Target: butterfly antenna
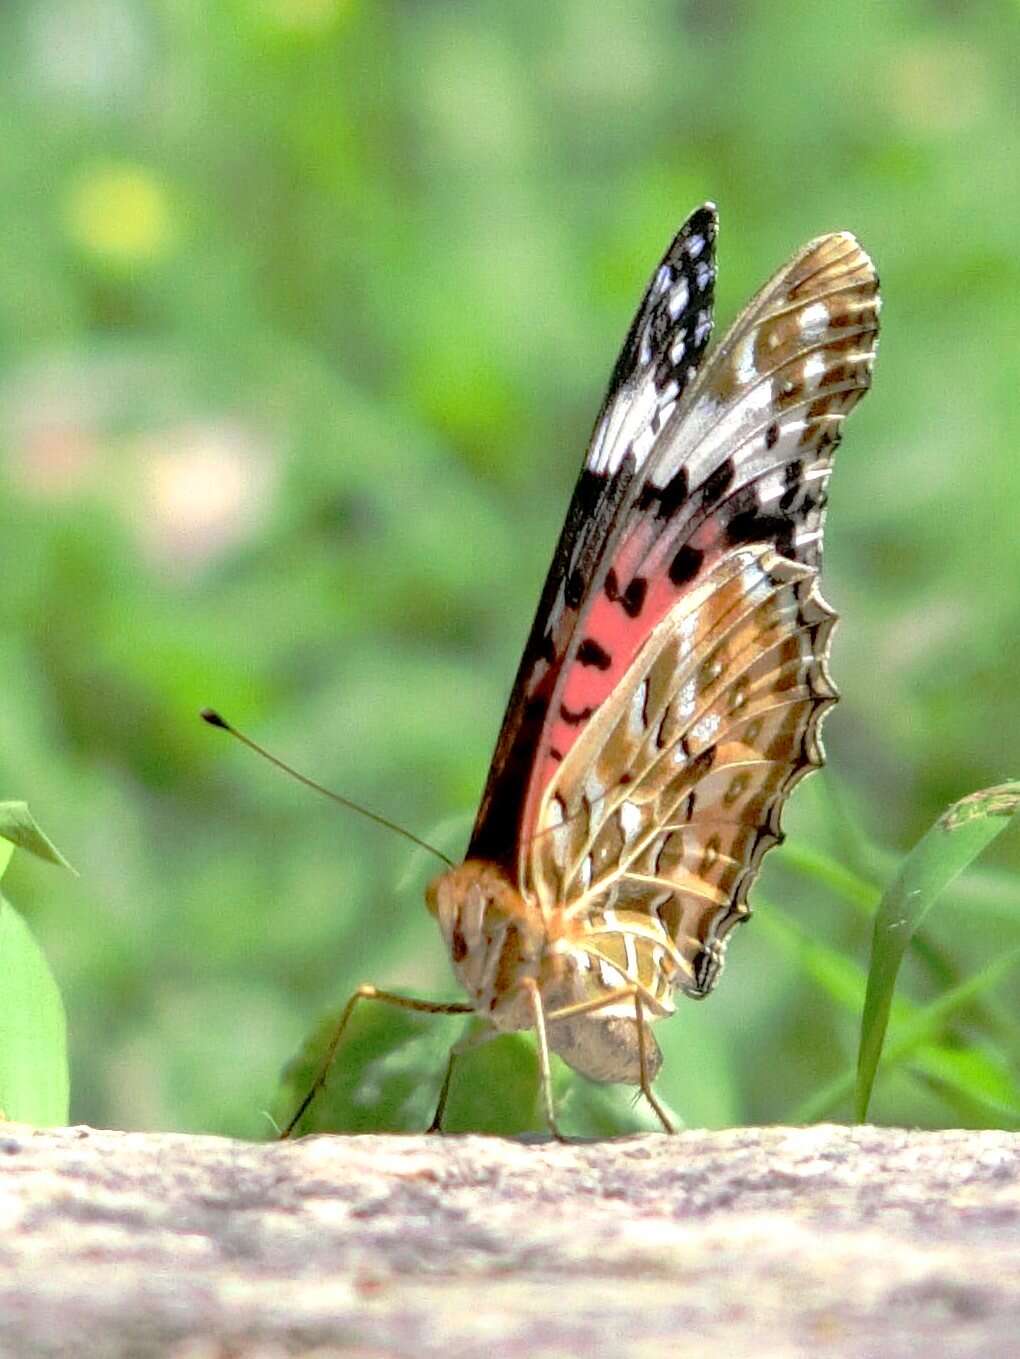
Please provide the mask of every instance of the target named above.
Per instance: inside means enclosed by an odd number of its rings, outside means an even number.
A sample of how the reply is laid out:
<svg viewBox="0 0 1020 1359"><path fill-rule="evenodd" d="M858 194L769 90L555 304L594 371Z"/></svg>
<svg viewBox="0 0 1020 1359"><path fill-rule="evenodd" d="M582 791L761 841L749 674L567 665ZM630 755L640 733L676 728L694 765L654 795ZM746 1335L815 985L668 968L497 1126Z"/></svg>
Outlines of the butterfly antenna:
<svg viewBox="0 0 1020 1359"><path fill-rule="evenodd" d="M210 708L204 708L199 715L209 725L225 731L263 758L307 787L321 794L336 803L400 835L420 848L424 849L437 857L450 867L454 866L453 861L440 850L393 821L327 788L301 773L271 753L231 724L221 714Z"/></svg>

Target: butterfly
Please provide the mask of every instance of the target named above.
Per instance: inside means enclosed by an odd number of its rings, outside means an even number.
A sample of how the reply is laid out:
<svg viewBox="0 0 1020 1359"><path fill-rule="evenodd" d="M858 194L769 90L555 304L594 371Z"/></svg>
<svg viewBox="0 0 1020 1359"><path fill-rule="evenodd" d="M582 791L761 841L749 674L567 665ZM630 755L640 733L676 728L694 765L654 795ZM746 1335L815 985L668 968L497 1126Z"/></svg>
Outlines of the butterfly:
<svg viewBox="0 0 1020 1359"><path fill-rule="evenodd" d="M668 1131L673 1125L651 1087L663 1059L650 1027L673 1012L677 996L705 997L717 982L731 930L750 915L747 894L767 851L782 840L781 814L792 787L824 761L819 724L838 696L826 667L835 614L818 591L827 485L844 418L870 386L880 305L875 266L850 232L826 234L802 247L767 283L710 351L718 213L707 203L685 220L654 271L615 364L519 667L464 862L439 874L425 894L468 1002L443 1005L362 987L349 1002L327 1057L326 1070L356 1001L370 997L436 1013L473 1012L485 1021L480 1038L528 1028L536 1033L546 1117L556 1134L549 1052L589 1079L637 1085ZM466 1042L453 1048L433 1127L439 1127L454 1061Z"/></svg>

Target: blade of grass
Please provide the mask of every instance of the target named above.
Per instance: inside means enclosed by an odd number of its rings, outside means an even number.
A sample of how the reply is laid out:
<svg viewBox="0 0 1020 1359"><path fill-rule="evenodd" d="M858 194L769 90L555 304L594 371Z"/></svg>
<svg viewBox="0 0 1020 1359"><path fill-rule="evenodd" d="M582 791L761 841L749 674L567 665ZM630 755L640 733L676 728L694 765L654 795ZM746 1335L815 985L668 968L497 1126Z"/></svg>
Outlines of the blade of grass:
<svg viewBox="0 0 1020 1359"><path fill-rule="evenodd" d="M942 891L1004 829L1020 805L1020 784L1012 783L980 791L952 805L910 852L883 898L875 918L872 950L861 1030L855 1098L855 1115L862 1122L866 1116L887 1028L900 964L910 939Z"/></svg>
<svg viewBox="0 0 1020 1359"><path fill-rule="evenodd" d="M15 846L23 849L46 861L66 868L75 873L74 869L41 829L30 812L26 803L18 801L0 802L0 838Z"/></svg>
<svg viewBox="0 0 1020 1359"><path fill-rule="evenodd" d="M22 917L0 895L0 959L2 963L3 986L0 1001L0 1116L42 1126L54 1126L66 1123L68 1116L69 1083L65 1014L59 990L43 954Z"/></svg>

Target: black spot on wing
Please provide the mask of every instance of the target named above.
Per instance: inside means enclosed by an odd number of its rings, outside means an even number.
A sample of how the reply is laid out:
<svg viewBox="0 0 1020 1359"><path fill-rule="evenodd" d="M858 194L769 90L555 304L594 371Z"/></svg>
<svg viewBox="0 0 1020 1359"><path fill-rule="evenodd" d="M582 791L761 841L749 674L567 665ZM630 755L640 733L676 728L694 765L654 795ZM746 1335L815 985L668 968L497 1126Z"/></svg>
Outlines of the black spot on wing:
<svg viewBox="0 0 1020 1359"><path fill-rule="evenodd" d="M580 725L589 719L595 711L594 707L590 706L574 711L568 708L565 704L561 704L560 709L560 716L563 721L569 725L575 726Z"/></svg>
<svg viewBox="0 0 1020 1359"><path fill-rule="evenodd" d="M647 593L647 581L645 577L635 576L628 585L619 600L625 612L632 618L636 618L642 611Z"/></svg>
<svg viewBox="0 0 1020 1359"><path fill-rule="evenodd" d="M735 465L732 458L727 458L706 478L701 488L702 503L707 506L719 500L729 488L735 477Z"/></svg>
<svg viewBox="0 0 1020 1359"><path fill-rule="evenodd" d="M650 482L644 486L638 499L637 508L642 511L653 510L657 518L667 520L673 517L686 502L689 494L689 481L687 467L681 466L666 485L660 489Z"/></svg>
<svg viewBox="0 0 1020 1359"><path fill-rule="evenodd" d="M578 647L577 659L581 665L592 667L603 671L609 669L611 665L611 656L594 638L585 638Z"/></svg>
<svg viewBox="0 0 1020 1359"><path fill-rule="evenodd" d="M787 516L770 514L748 509L735 515L726 523L725 532L728 543L735 546L751 543L765 542L775 544L780 552L789 557L795 525Z"/></svg>
<svg viewBox="0 0 1020 1359"><path fill-rule="evenodd" d="M766 431L765 439L766 449L771 450L778 441L780 430L777 422L773 422L768 427Z"/></svg>
<svg viewBox="0 0 1020 1359"><path fill-rule="evenodd" d="M673 558L669 568L669 579L673 585L679 587L688 583L695 578L702 565L704 553L688 544L684 544L677 552Z"/></svg>
<svg viewBox="0 0 1020 1359"><path fill-rule="evenodd" d="M712 768L717 758L717 745L706 746L695 759L692 766L692 774L698 778L704 777Z"/></svg>

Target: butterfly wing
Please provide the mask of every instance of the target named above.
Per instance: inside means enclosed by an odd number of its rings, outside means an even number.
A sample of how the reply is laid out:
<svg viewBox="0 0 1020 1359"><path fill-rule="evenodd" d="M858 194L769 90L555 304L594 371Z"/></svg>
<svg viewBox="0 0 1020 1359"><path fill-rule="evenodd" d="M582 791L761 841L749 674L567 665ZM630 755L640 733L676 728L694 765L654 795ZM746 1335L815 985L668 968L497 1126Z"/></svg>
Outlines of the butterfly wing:
<svg viewBox="0 0 1020 1359"><path fill-rule="evenodd" d="M624 980L632 977L665 1004L673 984L694 995L707 994L720 970L727 932L748 914L746 894L765 852L781 838L780 813L790 790L803 775L823 762L818 725L836 695L825 665L834 615L818 594L816 572L757 544L733 550L719 559L653 630L612 698L601 706L545 789L528 861L527 891L543 905L583 916L585 948Z"/></svg>
<svg viewBox="0 0 1020 1359"><path fill-rule="evenodd" d="M548 890L550 869L538 846L557 814L557 799L546 796L560 769L568 782L577 777L573 751L598 713L615 731L637 658L664 619L679 627L687 596L736 562L743 563L735 578L749 583L743 549L764 549L809 573L807 590L818 571L827 481L843 418L870 384L878 313L877 279L871 262L851 234L834 232L803 247L756 296L650 436L619 420L615 442L600 442L601 430L613 428L613 389L598 423L581 484L596 465L607 491L597 507L613 519L590 539L568 519L563 542L593 546L587 555L557 556L522 665L469 853L501 862L527 892ZM782 802L795 779L780 778L773 793L741 814L746 833L732 857L755 867L767 845L751 833L754 812L770 823L774 844ZM806 732L818 725L806 710L797 716L803 734L789 741L790 769L821 762ZM818 618L798 631L812 636L823 668L828 627ZM833 701L827 688L815 696L821 705ZM567 568L581 572L570 590ZM663 889L649 885L649 900Z"/></svg>

